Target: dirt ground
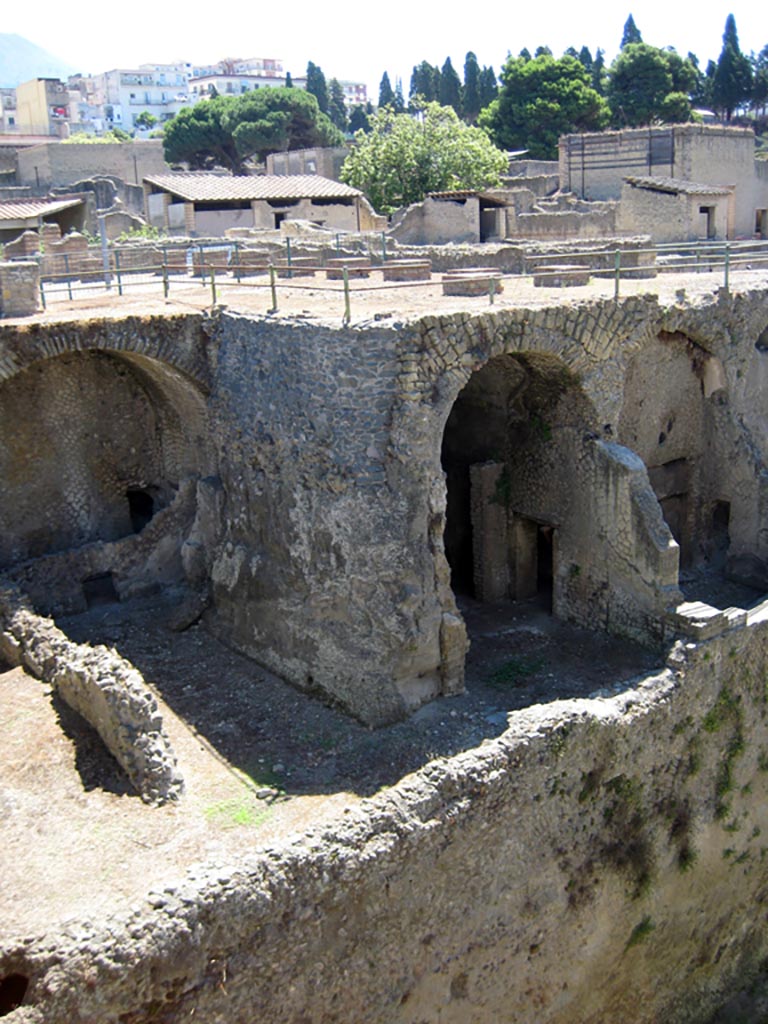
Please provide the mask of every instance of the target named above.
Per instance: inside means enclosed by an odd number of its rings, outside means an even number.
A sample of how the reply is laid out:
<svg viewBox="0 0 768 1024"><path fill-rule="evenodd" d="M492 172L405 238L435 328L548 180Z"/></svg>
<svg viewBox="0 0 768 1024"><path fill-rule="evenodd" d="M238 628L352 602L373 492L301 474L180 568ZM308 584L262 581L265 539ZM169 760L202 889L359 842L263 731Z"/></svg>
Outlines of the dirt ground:
<svg viewBox="0 0 768 1024"><path fill-rule="evenodd" d="M232 311L254 315L265 314L272 308L272 294L266 278L258 277L238 282L230 274L218 277L215 302L210 285L187 277L171 278L169 297L164 299L161 278L152 274L126 275L123 296L119 296L114 287L107 293L102 285L73 282L71 301L66 284L46 287L46 310L35 315L35 323L116 315L168 315L207 309L214 305L224 305ZM467 298L443 296L441 274L433 274L431 282L414 284L384 283L381 272L374 270L369 279L350 282L350 325L359 326L375 320L401 320L427 314L448 314L459 311L477 313L504 308L550 306L555 295L558 302L577 302L614 297L613 277L595 277L587 285L565 288L535 287L532 278L506 274L503 279L503 292L495 297L491 308L488 295ZM277 288L278 317L305 317L339 325L345 313L343 284L318 278L279 279ZM652 279L621 279L620 295L655 294L665 303L711 295L724 284L722 271L682 274L665 272ZM731 269L730 282L733 290L768 286L768 272L763 266L752 269ZM6 319L3 324L23 323L30 318Z"/></svg>
<svg viewBox="0 0 768 1024"><path fill-rule="evenodd" d="M608 695L659 665L661 657L634 645L560 623L534 602L491 606L465 599L461 606L474 641L467 662L467 693L428 704L407 721L375 732L287 685L251 661L224 647L200 624L176 634L166 624L174 607L160 599L104 605L58 623L74 640L111 645L137 665L156 691L187 788L180 802L158 808L145 805L136 797L95 733L44 684L17 669L0 674L0 719L6 724L5 742L0 749L0 814L4 823L0 867L6 893L0 927L0 941L55 929L73 917L105 915L181 878L197 863L223 861L258 847L277 844L315 823L324 822L434 758L470 749L505 730L510 710L571 696Z"/></svg>

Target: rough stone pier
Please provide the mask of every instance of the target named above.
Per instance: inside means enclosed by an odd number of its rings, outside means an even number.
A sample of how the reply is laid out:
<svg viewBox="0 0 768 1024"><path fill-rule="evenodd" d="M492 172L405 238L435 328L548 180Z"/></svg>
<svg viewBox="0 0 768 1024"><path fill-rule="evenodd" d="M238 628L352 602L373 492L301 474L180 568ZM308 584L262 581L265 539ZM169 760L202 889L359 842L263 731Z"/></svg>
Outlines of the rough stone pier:
<svg viewBox="0 0 768 1024"><path fill-rule="evenodd" d="M768 751L767 612L756 598L768 591L767 478L768 292L755 288L662 302L657 295L548 301L378 320L350 326L235 312L8 322L0 327L0 568L41 613L57 615L170 590L179 593L179 628L195 621L279 676L381 729L463 689L468 635L457 596L509 606L536 597L558 618L647 645L666 667L616 696L536 706L510 714L508 731L474 751L432 763L338 819L233 860L204 864L108 920L74 920L63 930L4 936L0 948L0 1010L13 1022L271 1021L592 1024L605 1020L703 1022L768 956L765 922ZM728 585L757 595L750 607L735 604ZM188 794L152 813L183 813Z"/></svg>

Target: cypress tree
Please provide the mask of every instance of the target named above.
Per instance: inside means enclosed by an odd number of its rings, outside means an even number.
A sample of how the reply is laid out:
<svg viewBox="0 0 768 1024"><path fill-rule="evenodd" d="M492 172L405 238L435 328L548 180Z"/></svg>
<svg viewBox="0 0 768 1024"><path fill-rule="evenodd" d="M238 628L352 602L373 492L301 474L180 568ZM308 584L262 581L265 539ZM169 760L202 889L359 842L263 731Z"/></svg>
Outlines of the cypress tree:
<svg viewBox="0 0 768 1024"><path fill-rule="evenodd" d="M464 66L463 111L465 120L470 123L475 122L481 108L480 95L480 70L475 53L470 51L466 55Z"/></svg>
<svg viewBox="0 0 768 1024"><path fill-rule="evenodd" d="M387 72L385 71L382 77L379 90L379 99L378 104L379 108L393 105L394 101L394 92Z"/></svg>
<svg viewBox="0 0 768 1024"><path fill-rule="evenodd" d="M740 50L734 15L729 14L726 20L722 49L717 65L712 85L712 96L714 108L723 115L726 121L730 121L734 111L739 105L750 98L752 89L752 71L749 59Z"/></svg>
<svg viewBox="0 0 768 1024"><path fill-rule="evenodd" d="M343 89L337 78L333 78L330 82L329 93L329 104L328 115L335 126L342 132L346 132L348 127L348 120L345 97Z"/></svg>
<svg viewBox="0 0 768 1024"><path fill-rule="evenodd" d="M480 106L481 110L486 107L498 97L498 85L495 73L492 66L482 68L479 80Z"/></svg>
<svg viewBox="0 0 768 1024"><path fill-rule="evenodd" d="M631 43L642 43L642 36L635 23L631 12L624 26L620 49Z"/></svg>
<svg viewBox="0 0 768 1024"><path fill-rule="evenodd" d="M447 57L443 66L440 72L440 79L439 102L444 106L449 106L453 108L460 117L462 110L461 87L461 82L457 73L453 67L449 56Z"/></svg>
<svg viewBox="0 0 768 1024"><path fill-rule="evenodd" d="M306 81L306 91L314 95L317 100L321 112L327 114L329 106L329 97L327 85L325 77L320 67L310 61L307 66Z"/></svg>

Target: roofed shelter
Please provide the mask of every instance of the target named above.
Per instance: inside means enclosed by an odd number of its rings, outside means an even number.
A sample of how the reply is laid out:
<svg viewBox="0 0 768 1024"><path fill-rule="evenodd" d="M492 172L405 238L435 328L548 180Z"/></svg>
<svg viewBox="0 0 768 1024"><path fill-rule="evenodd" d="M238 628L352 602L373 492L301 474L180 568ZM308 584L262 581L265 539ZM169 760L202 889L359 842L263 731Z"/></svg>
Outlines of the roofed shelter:
<svg viewBox="0 0 768 1024"><path fill-rule="evenodd" d="M58 225L63 235L72 230L82 230L86 216L86 205L80 197L65 197L50 199L27 198L0 201L0 243L10 242L28 230L38 230L43 223L54 223Z"/></svg>
<svg viewBox="0 0 768 1024"><path fill-rule="evenodd" d="M650 233L657 243L706 240L725 240L734 236L735 209L735 186L719 186L661 176L629 177L624 179L619 210L619 225L621 231L634 234Z"/></svg>
<svg viewBox="0 0 768 1024"><path fill-rule="evenodd" d="M304 220L321 227L344 231L362 231L375 229L378 220L361 191L347 185L316 175L292 175L233 176L187 172L144 177L145 209L148 223L173 233L194 236L222 236L231 228L279 229L283 220Z"/></svg>

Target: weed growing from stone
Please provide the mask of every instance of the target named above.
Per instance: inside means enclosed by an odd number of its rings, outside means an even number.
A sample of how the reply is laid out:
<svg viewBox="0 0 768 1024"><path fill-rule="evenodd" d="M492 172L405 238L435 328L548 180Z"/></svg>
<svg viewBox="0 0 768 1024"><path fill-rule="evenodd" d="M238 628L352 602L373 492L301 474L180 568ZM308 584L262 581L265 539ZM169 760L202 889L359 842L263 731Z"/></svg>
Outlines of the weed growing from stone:
<svg viewBox="0 0 768 1024"><path fill-rule="evenodd" d="M501 689L510 687L514 688L523 684L524 680L542 669L545 664L545 658L538 656L516 656L509 659L492 674L489 680L489 686Z"/></svg>
<svg viewBox="0 0 768 1024"><path fill-rule="evenodd" d="M625 946L625 951L645 941L655 929L656 927L650 916L646 915L635 927L629 937Z"/></svg>

